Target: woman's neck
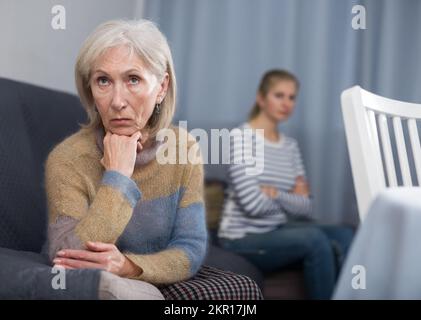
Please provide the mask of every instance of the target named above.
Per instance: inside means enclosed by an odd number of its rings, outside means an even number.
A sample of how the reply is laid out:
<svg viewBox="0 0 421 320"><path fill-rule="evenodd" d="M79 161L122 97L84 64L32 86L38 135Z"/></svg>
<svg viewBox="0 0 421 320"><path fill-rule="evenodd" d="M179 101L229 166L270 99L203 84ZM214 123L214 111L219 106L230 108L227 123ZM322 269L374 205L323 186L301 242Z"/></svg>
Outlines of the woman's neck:
<svg viewBox="0 0 421 320"><path fill-rule="evenodd" d="M253 119L249 121L249 125L254 129L263 129L264 131L264 138L272 142L278 142L280 138L280 136L278 130L278 122L274 121L270 119L265 115L262 112Z"/></svg>

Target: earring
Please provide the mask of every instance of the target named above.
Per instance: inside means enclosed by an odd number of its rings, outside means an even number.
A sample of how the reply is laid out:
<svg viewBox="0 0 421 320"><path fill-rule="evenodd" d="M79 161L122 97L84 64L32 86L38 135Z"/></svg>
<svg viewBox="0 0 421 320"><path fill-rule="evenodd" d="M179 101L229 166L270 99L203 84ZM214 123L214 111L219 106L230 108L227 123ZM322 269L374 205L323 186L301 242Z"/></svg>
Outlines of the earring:
<svg viewBox="0 0 421 320"><path fill-rule="evenodd" d="M160 108L160 103L157 103L155 106L154 113L158 115L159 115L161 111Z"/></svg>

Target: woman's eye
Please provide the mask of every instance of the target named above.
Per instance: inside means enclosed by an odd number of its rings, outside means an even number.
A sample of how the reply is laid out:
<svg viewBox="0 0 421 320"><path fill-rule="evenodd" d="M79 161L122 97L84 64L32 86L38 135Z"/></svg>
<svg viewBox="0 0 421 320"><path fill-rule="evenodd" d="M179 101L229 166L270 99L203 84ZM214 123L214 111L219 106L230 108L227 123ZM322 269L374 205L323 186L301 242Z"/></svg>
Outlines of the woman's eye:
<svg viewBox="0 0 421 320"><path fill-rule="evenodd" d="M139 83L140 81L141 80L137 77L133 76L129 78L129 83L133 85L135 85Z"/></svg>
<svg viewBox="0 0 421 320"><path fill-rule="evenodd" d="M101 86L105 86L109 84L109 82L107 78L105 77L99 77L97 80L98 84Z"/></svg>

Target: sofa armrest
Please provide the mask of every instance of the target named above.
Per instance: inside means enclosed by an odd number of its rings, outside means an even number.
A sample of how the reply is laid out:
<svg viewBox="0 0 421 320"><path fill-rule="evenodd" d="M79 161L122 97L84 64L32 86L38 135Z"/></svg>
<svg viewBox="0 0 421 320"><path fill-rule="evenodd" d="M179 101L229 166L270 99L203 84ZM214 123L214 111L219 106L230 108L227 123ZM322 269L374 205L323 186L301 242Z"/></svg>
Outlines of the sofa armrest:
<svg viewBox="0 0 421 320"><path fill-rule="evenodd" d="M22 251L18 251L4 248L0 248L0 299L56 299L60 300L75 299L79 300L98 299L98 288L100 276L100 271L92 269L72 270L66 270L64 274L64 281L55 281L60 273L53 273L46 256L38 253ZM53 283L59 284L55 290L53 287ZM64 284L64 289L59 287Z"/></svg>

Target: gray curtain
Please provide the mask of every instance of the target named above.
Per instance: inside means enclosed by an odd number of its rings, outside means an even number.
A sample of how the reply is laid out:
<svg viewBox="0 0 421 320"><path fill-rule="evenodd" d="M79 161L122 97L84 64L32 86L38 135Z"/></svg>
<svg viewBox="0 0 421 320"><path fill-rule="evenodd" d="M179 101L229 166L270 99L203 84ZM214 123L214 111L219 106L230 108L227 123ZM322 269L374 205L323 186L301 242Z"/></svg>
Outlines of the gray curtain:
<svg viewBox="0 0 421 320"><path fill-rule="evenodd" d="M285 68L296 74L302 82L295 113L288 122L280 126L281 130L297 139L301 148L315 202L316 215L325 223L354 223L358 221L357 210L340 106L340 94L344 89L357 84L368 90L391 98L421 103L421 1L413 0L396 1L392 0L349 1L327 0L145 0L143 16L156 22L169 39L175 61L179 92L176 120L188 120L188 130L195 128L231 128L245 121L254 99L259 79L266 70L272 68ZM351 25L353 5L364 5L366 9L366 30L354 30ZM208 178L224 178L222 166L208 165L206 169Z"/></svg>

